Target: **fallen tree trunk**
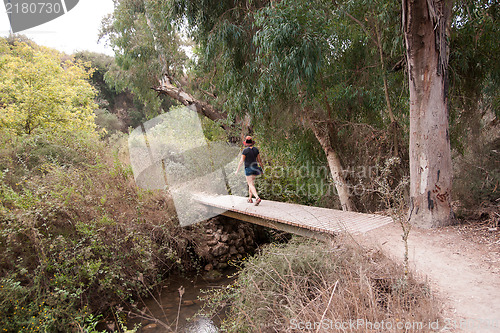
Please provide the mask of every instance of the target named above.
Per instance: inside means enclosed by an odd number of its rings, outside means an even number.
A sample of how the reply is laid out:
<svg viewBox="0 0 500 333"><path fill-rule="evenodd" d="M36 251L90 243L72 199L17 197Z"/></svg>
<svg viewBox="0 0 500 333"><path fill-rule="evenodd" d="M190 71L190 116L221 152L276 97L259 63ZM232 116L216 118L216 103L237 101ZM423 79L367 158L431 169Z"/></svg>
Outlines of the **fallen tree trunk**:
<svg viewBox="0 0 500 333"><path fill-rule="evenodd" d="M228 114L215 108L211 105L207 103L195 98L180 87L172 83L173 79L169 75L164 74L159 86L151 88L159 94L166 95L176 100L190 109L204 116L213 121L217 122L228 134L228 138L229 142L234 143L242 142L245 135L253 133L250 123L246 116L241 122L242 126L239 137L236 134L238 131L235 125L240 122L237 117L235 123L229 124L227 122Z"/></svg>

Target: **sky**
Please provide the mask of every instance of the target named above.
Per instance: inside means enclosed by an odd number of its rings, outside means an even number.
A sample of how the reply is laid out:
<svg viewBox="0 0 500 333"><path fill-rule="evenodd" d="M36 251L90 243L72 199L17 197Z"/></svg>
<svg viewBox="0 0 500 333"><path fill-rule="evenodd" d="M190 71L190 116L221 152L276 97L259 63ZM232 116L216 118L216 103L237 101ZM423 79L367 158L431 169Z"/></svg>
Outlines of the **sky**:
<svg viewBox="0 0 500 333"><path fill-rule="evenodd" d="M113 12L113 0L80 0L76 6L65 14L53 20L38 26L19 32L40 45L48 46L69 54L79 51L87 50L112 55L114 54L110 47L105 45L105 41L97 42L99 30L102 18L108 14ZM10 31L10 25L5 6L0 2L0 36L5 37L9 35Z"/></svg>

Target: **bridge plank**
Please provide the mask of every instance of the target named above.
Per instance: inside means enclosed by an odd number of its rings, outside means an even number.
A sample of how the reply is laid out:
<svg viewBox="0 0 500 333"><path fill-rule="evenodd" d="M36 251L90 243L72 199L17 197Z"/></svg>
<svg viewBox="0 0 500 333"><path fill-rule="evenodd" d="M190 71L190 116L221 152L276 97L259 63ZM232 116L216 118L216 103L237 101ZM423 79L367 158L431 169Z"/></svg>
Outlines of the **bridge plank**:
<svg viewBox="0 0 500 333"><path fill-rule="evenodd" d="M229 211L244 215L250 216L264 220L272 221L296 227L323 233L334 234L345 232L354 234L363 233L390 223L393 220L389 217L379 215L344 211L318 207L309 206L266 200L262 200L259 206L255 206L247 202L247 198L238 196L228 195L223 195L217 196L201 194L195 194L195 200L206 206L215 208L225 211Z"/></svg>

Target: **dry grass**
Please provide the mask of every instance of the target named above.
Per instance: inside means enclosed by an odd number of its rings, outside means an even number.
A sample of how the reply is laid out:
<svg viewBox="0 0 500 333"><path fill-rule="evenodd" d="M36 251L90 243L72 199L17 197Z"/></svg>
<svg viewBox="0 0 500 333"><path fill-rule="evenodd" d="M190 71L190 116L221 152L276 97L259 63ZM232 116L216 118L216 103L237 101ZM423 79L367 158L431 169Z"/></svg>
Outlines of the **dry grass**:
<svg viewBox="0 0 500 333"><path fill-rule="evenodd" d="M237 283L229 292L229 296L223 299L229 300L231 311L222 328L230 332L301 332L305 331L318 332L424 332L433 331L427 326L438 319L438 306L425 285L419 284L411 276L405 277L403 266L389 260L379 252L364 250L358 246L339 241L327 245L320 243L296 238L287 245L272 245L265 248L260 255L249 260L240 274Z"/></svg>

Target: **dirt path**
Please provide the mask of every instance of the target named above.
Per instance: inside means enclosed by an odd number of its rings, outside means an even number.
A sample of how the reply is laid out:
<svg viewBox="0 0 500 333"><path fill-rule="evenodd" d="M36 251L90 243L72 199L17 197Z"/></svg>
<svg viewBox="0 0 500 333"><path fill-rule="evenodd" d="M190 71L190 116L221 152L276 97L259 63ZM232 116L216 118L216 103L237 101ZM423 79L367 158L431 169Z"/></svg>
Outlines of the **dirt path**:
<svg viewBox="0 0 500 333"><path fill-rule="evenodd" d="M452 227L435 230L425 230L413 228L409 238L409 252L410 268L420 278L429 281L434 294L444 302L443 316L446 326L445 332L465 332L469 333L484 332L500 332L500 252L498 252L498 242L492 244L482 244L465 236L461 229ZM391 224L354 238L361 244L381 249L389 256L402 262L404 251L404 245L401 238L401 229L399 225Z"/></svg>

